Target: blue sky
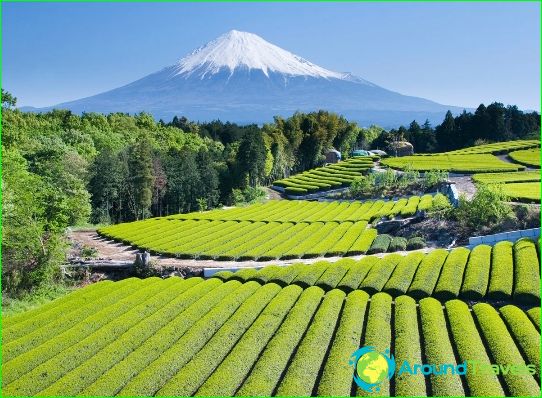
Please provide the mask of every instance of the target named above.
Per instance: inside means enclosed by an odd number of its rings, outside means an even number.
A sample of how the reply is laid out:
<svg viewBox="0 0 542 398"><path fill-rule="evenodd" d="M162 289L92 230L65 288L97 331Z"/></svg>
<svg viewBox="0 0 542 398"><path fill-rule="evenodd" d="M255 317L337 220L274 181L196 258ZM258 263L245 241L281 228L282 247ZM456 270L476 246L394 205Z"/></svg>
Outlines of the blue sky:
<svg viewBox="0 0 542 398"><path fill-rule="evenodd" d="M118 87L172 64L197 47L231 29L253 32L269 41L328 69L351 72L386 88L405 94L423 97L445 104L471 107L495 101L517 105L525 109L540 109L540 3L505 3L260 3L256 4L238 3L67 3L2 3L2 86L18 96L18 105L44 106L80 98Z"/></svg>

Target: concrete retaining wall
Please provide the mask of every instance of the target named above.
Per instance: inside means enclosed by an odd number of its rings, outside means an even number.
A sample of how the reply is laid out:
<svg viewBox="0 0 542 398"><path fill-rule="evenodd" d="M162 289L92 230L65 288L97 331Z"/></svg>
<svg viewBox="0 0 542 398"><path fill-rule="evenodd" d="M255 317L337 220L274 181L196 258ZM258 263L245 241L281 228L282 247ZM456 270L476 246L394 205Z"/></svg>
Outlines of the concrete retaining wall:
<svg viewBox="0 0 542 398"><path fill-rule="evenodd" d="M520 239L525 237L533 239L536 239L540 237L540 228L534 228L532 229L523 230L504 232L500 233L491 235L471 237L469 239L469 244L467 247L471 248L475 246L480 244L484 244L493 245L501 241L509 241L514 242Z"/></svg>

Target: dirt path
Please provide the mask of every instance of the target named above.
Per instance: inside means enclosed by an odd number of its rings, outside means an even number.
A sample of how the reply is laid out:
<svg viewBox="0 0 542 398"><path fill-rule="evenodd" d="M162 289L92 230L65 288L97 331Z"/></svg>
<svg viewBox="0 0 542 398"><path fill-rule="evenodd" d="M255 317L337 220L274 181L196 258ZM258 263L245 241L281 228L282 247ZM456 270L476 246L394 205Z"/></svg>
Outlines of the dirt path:
<svg viewBox="0 0 542 398"><path fill-rule="evenodd" d="M335 262L345 257L322 257L306 259L279 260L263 261L226 261L204 260L180 259L161 256L151 256L151 261L155 261L157 265L161 267L189 268L234 268L245 267L250 268L271 265L285 265L297 263L304 263L308 264L323 261ZM97 251L97 258L106 261L112 260L117 261L134 261L137 251L129 246L100 237L95 231L86 230L84 231L70 231L69 238L72 242L72 255L76 254L77 249L83 245L95 248ZM347 258L357 259L365 257L364 255L358 255ZM425 252L433 250L432 248L418 250ZM403 255L412 252L394 252ZM378 254L377 256L381 257L387 254Z"/></svg>

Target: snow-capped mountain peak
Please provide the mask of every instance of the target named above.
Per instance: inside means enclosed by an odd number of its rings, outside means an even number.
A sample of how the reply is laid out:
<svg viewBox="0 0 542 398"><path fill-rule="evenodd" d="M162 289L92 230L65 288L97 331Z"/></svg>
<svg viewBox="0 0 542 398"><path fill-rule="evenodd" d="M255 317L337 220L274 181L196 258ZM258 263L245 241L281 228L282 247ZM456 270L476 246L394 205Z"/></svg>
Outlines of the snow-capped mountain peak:
<svg viewBox="0 0 542 398"><path fill-rule="evenodd" d="M176 66L176 74L188 77L195 74L201 78L215 74L226 68L232 73L238 68L259 69L267 76L272 72L284 74L290 76L307 76L327 79L332 78L343 79L345 74L328 70L312 63L292 53L270 43L253 33L231 30L196 50L180 60Z"/></svg>

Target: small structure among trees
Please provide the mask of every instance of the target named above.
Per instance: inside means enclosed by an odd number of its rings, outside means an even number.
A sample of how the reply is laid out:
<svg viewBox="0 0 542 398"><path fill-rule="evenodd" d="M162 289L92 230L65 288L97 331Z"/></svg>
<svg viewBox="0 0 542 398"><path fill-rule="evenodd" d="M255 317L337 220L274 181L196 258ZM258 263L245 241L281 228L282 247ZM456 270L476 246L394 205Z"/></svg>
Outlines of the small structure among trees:
<svg viewBox="0 0 542 398"><path fill-rule="evenodd" d="M414 153L414 148L412 144L406 141L396 141L391 143L390 143L388 147L388 151L391 155L399 157L413 155Z"/></svg>
<svg viewBox="0 0 542 398"><path fill-rule="evenodd" d="M326 163L337 163L340 161L342 157L341 152L338 151L338 150L331 148L333 149L329 149L325 154L325 159Z"/></svg>

